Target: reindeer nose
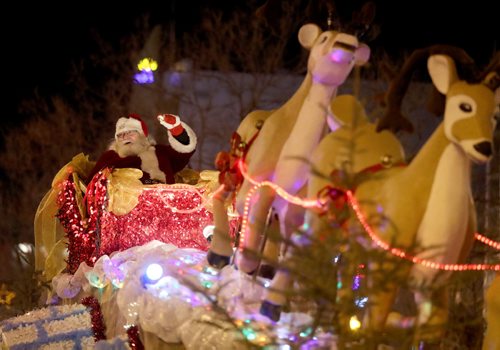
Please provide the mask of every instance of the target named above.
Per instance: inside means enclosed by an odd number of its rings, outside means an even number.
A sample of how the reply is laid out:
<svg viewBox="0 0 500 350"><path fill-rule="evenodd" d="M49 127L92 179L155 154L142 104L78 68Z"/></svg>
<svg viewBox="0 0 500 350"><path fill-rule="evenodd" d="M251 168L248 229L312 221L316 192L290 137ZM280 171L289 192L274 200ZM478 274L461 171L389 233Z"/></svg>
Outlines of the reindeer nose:
<svg viewBox="0 0 500 350"><path fill-rule="evenodd" d="M488 157L492 155L492 147L491 142L485 141L479 143L474 145L474 149L480 153Z"/></svg>
<svg viewBox="0 0 500 350"><path fill-rule="evenodd" d="M334 47L332 51L330 53L330 59L335 63L345 64L349 63L354 59L354 55L353 52L345 50L345 49L336 48Z"/></svg>
<svg viewBox="0 0 500 350"><path fill-rule="evenodd" d="M356 50L356 46L346 43L337 41L333 46L330 52L330 57L333 62L342 64L346 63L350 63L354 58L354 53Z"/></svg>

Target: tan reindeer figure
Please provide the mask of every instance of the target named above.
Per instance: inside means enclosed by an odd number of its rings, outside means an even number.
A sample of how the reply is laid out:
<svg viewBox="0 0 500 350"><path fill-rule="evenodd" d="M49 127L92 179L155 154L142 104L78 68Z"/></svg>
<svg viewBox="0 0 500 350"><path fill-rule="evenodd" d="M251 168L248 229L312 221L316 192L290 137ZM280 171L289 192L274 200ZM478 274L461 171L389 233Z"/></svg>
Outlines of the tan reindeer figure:
<svg viewBox="0 0 500 350"><path fill-rule="evenodd" d="M492 72L480 83L471 84L458 79L454 61L446 55L432 55L428 61L428 70L435 87L446 96L444 119L407 168L394 168L381 173L369 180L360 184L355 193L365 217L377 216L377 207L383 208L383 217L388 219L391 225L373 226L374 231L386 242L391 242L395 246L407 248L417 245L422 251L416 256L444 264L455 264L464 260L470 249L476 227L475 210L470 188L471 162L486 163L492 155L492 146L495 123L494 116L500 102L499 71ZM410 268L401 270L400 276L408 278L413 286L432 286L433 291L426 294L416 292L419 314L416 328L423 331L428 326L436 326L433 332L417 332L415 341L440 342L448 315L446 278L448 274L416 264ZM368 316L368 325L373 330L378 331L383 329L397 289L395 280L392 285L371 295Z"/></svg>
<svg viewBox="0 0 500 350"><path fill-rule="evenodd" d="M350 173L355 173L375 171L379 169L386 169L405 163L405 155L403 147L395 135L388 131L377 132L375 124L370 122L362 105L353 95L340 95L331 102L331 110L339 124L339 128L325 136L310 156L313 170L308 177L307 198L316 198L319 192L327 188L331 183L329 175L336 169L344 169ZM270 286L266 291L261 309L261 313L276 321L279 319L281 310L286 301L287 290L291 288L292 278L286 269L279 269ZM323 211L309 210L305 212L305 223L309 228L309 232L327 232L332 229L330 221ZM288 256L295 253L289 247Z"/></svg>
<svg viewBox="0 0 500 350"><path fill-rule="evenodd" d="M459 80L454 61L447 55L432 55L428 60L428 69L434 85L446 98L444 120L408 166L382 170L358 185L355 194L365 218L379 218L372 226L373 231L386 242L405 250L417 246L420 250L415 255L419 258L432 260L438 264L455 264L463 261L471 248L476 227L475 210L470 188L471 162L486 163L492 155L493 134L495 127L494 116L500 102L500 74L498 70L489 73L481 83L469 83ZM413 287L432 286L432 291L424 293L415 291L418 304L417 331L415 337L415 344L422 342L439 343L443 334L448 315L447 288L446 284L448 273L415 264L400 268L396 277L382 288L373 279L371 287L375 290L369 298L367 325L372 331L383 331L398 288L398 281L407 278ZM329 158L317 156L332 153L329 142L322 142L315 151L313 160ZM271 287L286 291L288 275L278 273ZM309 195L315 195L325 185L320 181L309 180ZM266 314L275 315L272 293L270 298L263 305ZM314 215L307 215L310 227L317 226ZM369 269L383 269L372 264ZM358 225L357 219L353 218L351 224ZM311 229L310 234L314 236L316 232Z"/></svg>
<svg viewBox="0 0 500 350"><path fill-rule="evenodd" d="M309 168L301 161L289 166L290 156L306 157L312 151L326 131L327 123L327 111L331 100L335 97L338 87L345 81L355 65L361 65L367 62L370 52L367 46L359 42L355 36L330 30L324 32L315 24L307 24L301 27L298 37L302 46L310 51L308 62L308 71L304 80L296 92L283 106L272 112L257 111L249 114L242 122L237 131L242 140L239 144L243 151L248 174L257 181L276 180L291 193L296 193L304 185ZM258 251L262 234L265 228L267 217L275 198L275 193L268 188L259 188L256 193L250 209L248 230L243 232L242 251L238 258L238 266L242 271L253 272L259 263L251 252ZM232 252L228 231L228 226L223 203L229 194L227 190L214 197L215 225L214 235L210 251L207 258L212 265L221 265L227 263ZM237 192L236 205L239 214L243 213L245 199L253 184L245 179ZM256 123L262 124L260 131L255 127ZM279 214L280 208L275 208Z"/></svg>

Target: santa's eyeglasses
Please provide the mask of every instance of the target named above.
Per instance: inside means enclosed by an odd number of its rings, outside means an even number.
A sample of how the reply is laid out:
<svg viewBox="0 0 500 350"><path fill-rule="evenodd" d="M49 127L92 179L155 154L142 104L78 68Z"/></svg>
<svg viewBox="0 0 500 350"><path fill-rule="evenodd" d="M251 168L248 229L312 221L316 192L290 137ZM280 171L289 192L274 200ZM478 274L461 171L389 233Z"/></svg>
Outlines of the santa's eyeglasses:
<svg viewBox="0 0 500 350"><path fill-rule="evenodd" d="M140 134L135 130L131 130L129 131L122 132L116 135L116 137L119 139L123 139L132 136Z"/></svg>

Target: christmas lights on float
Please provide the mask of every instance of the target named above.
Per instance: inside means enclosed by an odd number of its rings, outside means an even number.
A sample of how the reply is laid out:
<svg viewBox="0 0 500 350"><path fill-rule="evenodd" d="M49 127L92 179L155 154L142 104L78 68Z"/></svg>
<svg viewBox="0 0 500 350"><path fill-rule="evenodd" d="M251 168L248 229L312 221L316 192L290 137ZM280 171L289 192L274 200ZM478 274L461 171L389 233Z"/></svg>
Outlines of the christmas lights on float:
<svg viewBox="0 0 500 350"><path fill-rule="evenodd" d="M368 223L362 212L358 203L352 191L346 190L345 195L349 204L354 211L357 218L372 241L379 247L393 255L411 262L417 264L433 269L449 271L482 271L487 270L500 271L500 264L447 264L435 262L431 260L419 258L408 253L405 250L391 246L379 237ZM306 208L323 208L326 203L320 199L302 199L299 197L291 195L277 185L269 181L260 182L252 178L246 171L244 163L240 160L238 164L240 170L243 176L254 185L248 192L245 200L240 239L239 249L242 250L245 237L246 228L248 224L248 219L249 209L252 197L256 190L263 186L268 186L275 190L277 194L287 201L296 205L300 205ZM500 251L500 243L487 238L476 232L474 237L481 242L494 248Z"/></svg>

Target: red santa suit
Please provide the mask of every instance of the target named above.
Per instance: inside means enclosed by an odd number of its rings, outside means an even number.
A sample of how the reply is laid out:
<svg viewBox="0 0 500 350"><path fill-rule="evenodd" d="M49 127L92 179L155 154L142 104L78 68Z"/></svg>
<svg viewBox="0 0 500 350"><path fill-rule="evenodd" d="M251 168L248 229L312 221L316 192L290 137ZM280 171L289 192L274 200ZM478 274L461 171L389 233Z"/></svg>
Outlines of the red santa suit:
<svg viewBox="0 0 500 350"><path fill-rule="evenodd" d="M127 118L120 118L116 126L115 141L111 144L109 149L100 156L86 181L89 183L96 173L105 168L134 168L141 169L143 173L141 180L144 183L165 183L170 184L175 182L174 174L186 167L192 155L194 154L197 142L196 134L188 125L180 121L177 116L167 115L158 116L161 123L169 130L168 135L169 145L157 144L153 141L149 139L148 145L140 153L123 157L117 152L118 135L131 131L136 131L147 138L148 134L146 124L136 115L131 115ZM168 123L159 117L169 116L172 123ZM172 122L172 117L176 117L175 122Z"/></svg>

